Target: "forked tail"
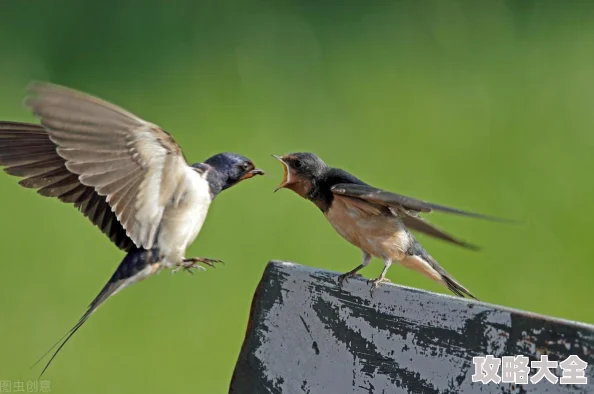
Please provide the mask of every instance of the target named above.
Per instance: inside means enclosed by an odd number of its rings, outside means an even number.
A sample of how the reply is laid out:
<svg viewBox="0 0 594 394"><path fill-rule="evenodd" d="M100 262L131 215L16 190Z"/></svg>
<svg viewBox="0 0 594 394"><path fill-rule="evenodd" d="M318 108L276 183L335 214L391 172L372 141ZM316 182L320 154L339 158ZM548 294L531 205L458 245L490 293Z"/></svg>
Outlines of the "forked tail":
<svg viewBox="0 0 594 394"><path fill-rule="evenodd" d="M445 273L446 274L442 274L442 278L445 284L448 288L451 291L455 294L461 297L465 297L467 296L472 298L478 301L478 299L472 293L453 278L449 274Z"/></svg>
<svg viewBox="0 0 594 394"><path fill-rule="evenodd" d="M41 361L57 346L57 350L53 354L43 369L39 377L40 378L66 343L97 309L102 304L109 298L124 288L132 284L142 280L155 273L159 270L159 253L157 249L150 250L138 249L134 249L127 254L110 279L100 292L90 304L84 314L74 326L67 332L42 356L30 367L33 368Z"/></svg>
<svg viewBox="0 0 594 394"><path fill-rule="evenodd" d="M400 262L408 268L415 270L447 287L451 291L458 296L463 297L469 297L478 300L470 291L463 286L446 271L420 244L412 234L409 235L412 241L408 251L407 251L409 255Z"/></svg>

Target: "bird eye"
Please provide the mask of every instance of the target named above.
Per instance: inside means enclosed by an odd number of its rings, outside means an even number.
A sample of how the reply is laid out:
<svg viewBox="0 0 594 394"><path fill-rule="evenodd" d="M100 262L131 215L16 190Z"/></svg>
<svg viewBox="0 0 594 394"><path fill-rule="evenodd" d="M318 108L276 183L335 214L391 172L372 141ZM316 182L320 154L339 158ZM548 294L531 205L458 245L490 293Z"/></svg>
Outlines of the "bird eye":
<svg viewBox="0 0 594 394"><path fill-rule="evenodd" d="M247 171L248 170L250 169L251 165L249 162L244 162L242 165L243 170Z"/></svg>
<svg viewBox="0 0 594 394"><path fill-rule="evenodd" d="M294 167L297 168L301 168L302 166L302 162L300 160L296 160L294 163Z"/></svg>

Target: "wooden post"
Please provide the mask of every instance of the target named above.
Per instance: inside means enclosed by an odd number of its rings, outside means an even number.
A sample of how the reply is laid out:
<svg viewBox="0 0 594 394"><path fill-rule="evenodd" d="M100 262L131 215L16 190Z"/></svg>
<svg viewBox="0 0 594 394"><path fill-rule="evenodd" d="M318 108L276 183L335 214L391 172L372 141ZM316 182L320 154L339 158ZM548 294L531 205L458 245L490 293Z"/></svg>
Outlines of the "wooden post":
<svg viewBox="0 0 594 394"><path fill-rule="evenodd" d="M371 298L368 284L360 278L351 279L342 289L337 286L337 274L284 262L270 262L254 295L246 336L231 382L230 393L283 393L336 394L359 393L594 393L594 326L543 316L490 304L394 285L382 285ZM576 355L589 364L585 372L588 385L551 384L545 379L536 384L492 383L471 382L475 370L472 357L490 355L497 357L523 355L539 362L541 355L548 355L550 360L563 361L570 355ZM561 377L561 368L551 371Z"/></svg>

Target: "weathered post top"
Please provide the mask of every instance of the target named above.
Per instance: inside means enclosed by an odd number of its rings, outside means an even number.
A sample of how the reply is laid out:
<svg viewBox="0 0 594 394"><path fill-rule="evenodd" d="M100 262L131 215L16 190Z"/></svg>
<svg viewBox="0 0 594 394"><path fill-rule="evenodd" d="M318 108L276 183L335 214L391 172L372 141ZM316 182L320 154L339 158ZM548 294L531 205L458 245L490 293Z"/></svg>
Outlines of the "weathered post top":
<svg viewBox="0 0 594 394"><path fill-rule="evenodd" d="M230 393L307 393L312 394L387 393L594 393L594 326L434 293L396 285L382 285L371 298L366 281L354 277L342 289L337 286L337 274L283 262L271 262L266 269L254 297L246 336L231 382ZM473 357L488 355L496 357L524 355L532 361L541 361L540 355L548 355L549 360L561 362L573 354L588 363L585 373L588 385L550 383L546 378L535 384L493 383L472 382L472 375L476 372ZM558 377L564 376L561 367L549 370ZM536 374L536 369L531 369L528 380ZM495 373L501 377L503 372L501 366Z"/></svg>

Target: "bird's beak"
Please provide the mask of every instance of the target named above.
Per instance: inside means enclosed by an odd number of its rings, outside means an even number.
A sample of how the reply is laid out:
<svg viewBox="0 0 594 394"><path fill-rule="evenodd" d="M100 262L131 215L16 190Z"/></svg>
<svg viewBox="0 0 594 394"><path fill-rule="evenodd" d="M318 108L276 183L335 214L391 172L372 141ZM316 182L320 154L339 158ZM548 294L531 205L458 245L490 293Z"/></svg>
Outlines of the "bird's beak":
<svg viewBox="0 0 594 394"><path fill-rule="evenodd" d="M265 175L265 172L262 170L257 168L248 172L239 179L242 180L243 180L251 178L257 175Z"/></svg>
<svg viewBox="0 0 594 394"><path fill-rule="evenodd" d="M286 187L290 182L290 176L289 167L287 163L282 159L284 158L274 155L271 156L273 157L280 161L283 165L284 171L284 175L281 184L273 191L276 192L282 188Z"/></svg>

